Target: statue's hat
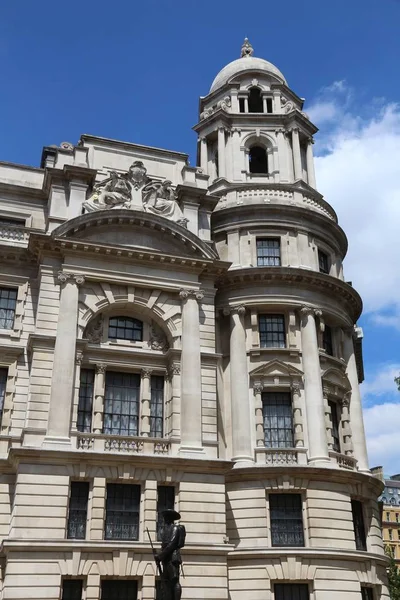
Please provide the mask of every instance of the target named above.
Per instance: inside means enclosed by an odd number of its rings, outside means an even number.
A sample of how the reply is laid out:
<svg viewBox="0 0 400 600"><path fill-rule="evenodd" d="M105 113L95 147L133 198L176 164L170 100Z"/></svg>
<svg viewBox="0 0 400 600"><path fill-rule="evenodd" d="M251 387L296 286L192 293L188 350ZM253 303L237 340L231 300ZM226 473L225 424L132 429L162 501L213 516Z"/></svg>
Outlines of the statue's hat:
<svg viewBox="0 0 400 600"><path fill-rule="evenodd" d="M173 509L168 509L164 511L163 512L162 514L164 518L167 517L171 518L175 521L180 520L181 518L181 514Z"/></svg>

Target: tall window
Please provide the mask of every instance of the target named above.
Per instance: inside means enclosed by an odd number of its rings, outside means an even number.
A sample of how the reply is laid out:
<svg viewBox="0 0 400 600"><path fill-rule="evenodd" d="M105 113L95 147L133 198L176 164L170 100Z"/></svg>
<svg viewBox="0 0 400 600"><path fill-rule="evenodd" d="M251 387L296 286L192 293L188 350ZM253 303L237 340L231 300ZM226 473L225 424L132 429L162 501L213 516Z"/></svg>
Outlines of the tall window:
<svg viewBox="0 0 400 600"><path fill-rule="evenodd" d="M163 435L164 390L164 376L152 376L151 379L150 419L150 436L155 437L162 437Z"/></svg>
<svg viewBox="0 0 400 600"><path fill-rule="evenodd" d="M139 518L140 496L140 486L132 484L107 484L106 514L105 531L105 539L109 539L138 540L139 534Z"/></svg>
<svg viewBox="0 0 400 600"><path fill-rule="evenodd" d="M331 414L332 433L333 443L333 450L336 452L340 452L340 440L339 427L338 408L337 403L333 401L328 401L329 406Z"/></svg>
<svg viewBox="0 0 400 600"><path fill-rule="evenodd" d="M329 258L327 254L322 251L322 250L318 249L319 270L321 272L327 274L329 274Z"/></svg>
<svg viewBox="0 0 400 600"><path fill-rule="evenodd" d="M67 539L85 539L86 535L87 512L88 508L89 482L80 481L72 481L70 487L69 510L68 516L67 535Z"/></svg>
<svg viewBox="0 0 400 600"><path fill-rule="evenodd" d="M263 109L263 101L260 89L255 87L252 87L249 92L248 101L248 109L250 113L260 113L264 112Z"/></svg>
<svg viewBox="0 0 400 600"><path fill-rule="evenodd" d="M307 584L289 584L274 584L274 600L309 600L309 589Z"/></svg>
<svg viewBox="0 0 400 600"><path fill-rule="evenodd" d="M6 368L0 368L0 423L1 423L4 406L5 397L7 381L8 371Z"/></svg>
<svg viewBox="0 0 400 600"><path fill-rule="evenodd" d="M352 510L353 524L355 537L356 547L357 550L367 550L366 540L366 536L364 520L363 511L363 505L360 501L352 500L351 502Z"/></svg>
<svg viewBox="0 0 400 600"><path fill-rule="evenodd" d="M293 435L293 424L292 403L290 393L280 392L267 392L262 394L263 416L264 438L266 448L293 448L294 444Z"/></svg>
<svg viewBox="0 0 400 600"><path fill-rule="evenodd" d="M162 532L163 524L163 519L162 514L165 510L170 509L174 509L175 503L175 488L172 486L158 485L157 488L157 540L160 541Z"/></svg>
<svg viewBox="0 0 400 600"><path fill-rule="evenodd" d="M245 113L245 98L239 98L239 112L241 113Z"/></svg>
<svg viewBox="0 0 400 600"><path fill-rule="evenodd" d="M101 584L101 600L137 600L137 581L133 580L111 580L103 580Z"/></svg>
<svg viewBox="0 0 400 600"><path fill-rule="evenodd" d="M143 323L136 319L128 317L118 317L109 318L109 324L108 335L109 339L116 339L134 341L143 341Z"/></svg>
<svg viewBox="0 0 400 600"><path fill-rule="evenodd" d="M267 113L273 113L273 102L272 98L267 98L266 101L267 109Z"/></svg>
<svg viewBox="0 0 400 600"><path fill-rule="evenodd" d="M286 336L284 316L282 315L277 315L272 314L268 315L259 315L260 346L266 348L286 348Z"/></svg>
<svg viewBox="0 0 400 600"><path fill-rule="evenodd" d="M258 238L256 242L257 248L257 266L280 266L281 262L280 255L280 238Z"/></svg>
<svg viewBox="0 0 400 600"><path fill-rule="evenodd" d="M271 528L271 539L273 547L280 546L295 546L299 547L304 546L304 536L302 514L302 504L301 495L297 494L269 494L269 501Z"/></svg>
<svg viewBox="0 0 400 600"><path fill-rule="evenodd" d="M139 405L140 385L140 376L137 374L110 372L106 372L105 389L104 414L103 432L107 434L129 436L138 436Z"/></svg>
<svg viewBox="0 0 400 600"><path fill-rule="evenodd" d="M77 430L81 432L90 432L92 423L92 411L94 388L94 370L90 369L81 369L80 376L79 401L78 403Z"/></svg>
<svg viewBox="0 0 400 600"><path fill-rule="evenodd" d="M249 167L250 173L259 174L268 174L268 159L266 149L260 146L254 146L250 148L249 155Z"/></svg>
<svg viewBox="0 0 400 600"><path fill-rule="evenodd" d="M371 587L361 586L361 596L362 600L374 600L373 590Z"/></svg>
<svg viewBox="0 0 400 600"><path fill-rule="evenodd" d="M82 598L83 581L80 579L69 579L63 581L62 594L62 600L81 600Z"/></svg>
<svg viewBox="0 0 400 600"><path fill-rule="evenodd" d="M15 312L16 308L17 294L17 289L9 288L0 288L0 329L12 329L14 325Z"/></svg>
<svg viewBox="0 0 400 600"><path fill-rule="evenodd" d="M322 342L323 348L327 354L333 356L333 349L332 332L332 328L327 325L325 325L324 330L322 336Z"/></svg>

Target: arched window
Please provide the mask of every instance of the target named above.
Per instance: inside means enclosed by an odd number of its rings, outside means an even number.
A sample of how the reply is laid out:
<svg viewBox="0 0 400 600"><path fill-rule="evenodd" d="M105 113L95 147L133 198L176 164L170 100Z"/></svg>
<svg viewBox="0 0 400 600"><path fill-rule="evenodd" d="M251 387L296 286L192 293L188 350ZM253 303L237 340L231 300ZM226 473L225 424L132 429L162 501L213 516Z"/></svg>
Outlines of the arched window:
<svg viewBox="0 0 400 600"><path fill-rule="evenodd" d="M259 174L268 174L268 161L266 149L262 147L258 146L254 146L250 148L249 157L249 167L250 173Z"/></svg>
<svg viewBox="0 0 400 600"><path fill-rule="evenodd" d="M133 341L143 341L143 323L139 320L133 318L121 316L116 317L110 317L109 322L108 335L109 339L117 339Z"/></svg>
<svg viewBox="0 0 400 600"><path fill-rule="evenodd" d="M263 101L260 89L255 87L252 87L249 92L248 103L248 109L249 113L263 113Z"/></svg>

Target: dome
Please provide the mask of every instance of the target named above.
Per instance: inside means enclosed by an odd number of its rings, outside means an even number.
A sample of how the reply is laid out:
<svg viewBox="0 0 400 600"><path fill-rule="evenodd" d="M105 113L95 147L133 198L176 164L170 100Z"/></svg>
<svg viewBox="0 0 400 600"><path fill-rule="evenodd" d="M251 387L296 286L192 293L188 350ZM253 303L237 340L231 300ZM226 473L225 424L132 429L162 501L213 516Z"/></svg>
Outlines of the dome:
<svg viewBox="0 0 400 600"><path fill-rule="evenodd" d="M224 67L216 76L211 86L209 93L215 92L217 90L222 87L234 76L244 72L253 70L262 71L268 74L276 76L281 82L287 84L287 83L285 78L278 68L266 60L252 56L253 48L246 38L242 48L242 53L241 58L233 61Z"/></svg>

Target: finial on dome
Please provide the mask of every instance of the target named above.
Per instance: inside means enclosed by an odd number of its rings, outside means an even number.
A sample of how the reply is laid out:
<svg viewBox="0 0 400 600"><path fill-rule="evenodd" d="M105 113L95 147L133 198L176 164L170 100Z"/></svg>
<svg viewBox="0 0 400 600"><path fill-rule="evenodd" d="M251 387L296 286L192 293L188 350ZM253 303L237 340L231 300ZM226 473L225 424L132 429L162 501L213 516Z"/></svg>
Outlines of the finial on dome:
<svg viewBox="0 0 400 600"><path fill-rule="evenodd" d="M244 40L244 42L241 49L241 57L249 57L253 55L254 54L254 50L252 46L247 37Z"/></svg>

